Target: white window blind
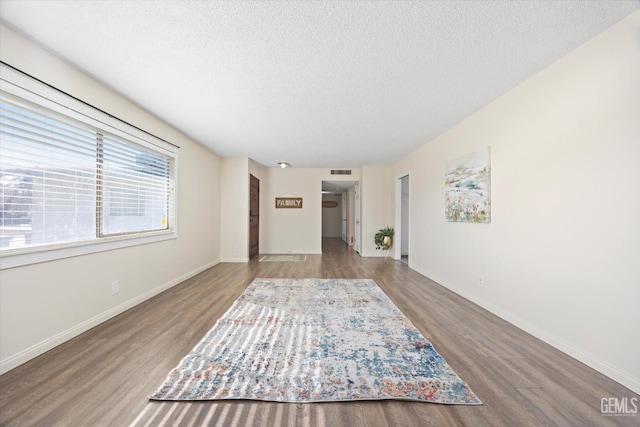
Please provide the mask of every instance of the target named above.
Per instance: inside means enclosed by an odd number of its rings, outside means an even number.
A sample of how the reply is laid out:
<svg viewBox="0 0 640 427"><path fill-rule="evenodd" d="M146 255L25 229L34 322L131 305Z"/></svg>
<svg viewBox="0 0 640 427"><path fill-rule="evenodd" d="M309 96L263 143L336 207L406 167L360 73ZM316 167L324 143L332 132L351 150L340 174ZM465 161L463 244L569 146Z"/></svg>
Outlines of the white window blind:
<svg viewBox="0 0 640 427"><path fill-rule="evenodd" d="M100 249L68 251L69 248L112 242L102 249L114 248L113 241L127 241L125 245L145 243L150 239L135 242L135 238L168 234L175 238L175 156L170 151L159 149L131 134L125 123L115 127L105 121L112 118L97 110L86 116L87 105L73 105L77 100L69 98L70 105L60 106L60 100L43 97L43 103L30 89L28 99L18 96L22 89L4 82L0 91L0 252L3 268L52 259L50 250L63 249L55 258L96 251ZM6 261L13 255L33 254L48 251L48 256L31 257L32 261Z"/></svg>
<svg viewBox="0 0 640 427"><path fill-rule="evenodd" d="M0 164L0 228L2 235L0 246L1 250L79 241L96 238L96 136L95 132L59 115L18 99L2 92L0 108L0 153L2 157Z"/></svg>
<svg viewBox="0 0 640 427"><path fill-rule="evenodd" d="M99 168L102 172L102 185L101 234L107 235L167 229L170 204L171 160L166 157L132 145L114 136L100 135L99 146L102 150Z"/></svg>

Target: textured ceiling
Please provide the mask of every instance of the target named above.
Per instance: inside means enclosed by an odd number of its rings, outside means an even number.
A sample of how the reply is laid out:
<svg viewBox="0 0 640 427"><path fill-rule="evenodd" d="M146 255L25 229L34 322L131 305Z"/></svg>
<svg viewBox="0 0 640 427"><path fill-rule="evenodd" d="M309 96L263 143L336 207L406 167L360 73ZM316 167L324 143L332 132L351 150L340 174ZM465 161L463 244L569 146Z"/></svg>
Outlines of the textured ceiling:
<svg viewBox="0 0 640 427"><path fill-rule="evenodd" d="M386 165L400 159L640 7L640 1L436 1L422 2L350 1L276 2L148 1L25 1L1 0L0 13L3 23L47 48L223 157L248 156L264 166L275 167L278 161L288 161L295 167L358 167L362 165Z"/></svg>

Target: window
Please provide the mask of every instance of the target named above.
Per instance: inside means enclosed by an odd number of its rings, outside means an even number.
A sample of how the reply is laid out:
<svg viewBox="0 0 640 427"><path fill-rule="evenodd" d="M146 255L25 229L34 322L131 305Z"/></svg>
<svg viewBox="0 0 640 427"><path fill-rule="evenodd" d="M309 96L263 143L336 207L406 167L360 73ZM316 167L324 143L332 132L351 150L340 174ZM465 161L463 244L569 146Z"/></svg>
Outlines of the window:
<svg viewBox="0 0 640 427"><path fill-rule="evenodd" d="M175 196L175 182L177 158L177 147L137 129L44 84L3 65L0 84L0 269L97 251L167 239L176 237Z"/></svg>

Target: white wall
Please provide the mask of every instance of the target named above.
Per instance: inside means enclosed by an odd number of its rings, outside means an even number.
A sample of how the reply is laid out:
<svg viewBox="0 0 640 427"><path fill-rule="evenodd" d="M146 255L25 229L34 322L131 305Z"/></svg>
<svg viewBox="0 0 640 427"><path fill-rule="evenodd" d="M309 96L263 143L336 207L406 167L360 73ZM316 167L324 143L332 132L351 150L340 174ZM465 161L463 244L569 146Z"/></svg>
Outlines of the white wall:
<svg viewBox="0 0 640 427"><path fill-rule="evenodd" d="M249 233L249 158L224 158L221 162L221 196L220 221L221 231L220 249L222 262L248 262Z"/></svg>
<svg viewBox="0 0 640 427"><path fill-rule="evenodd" d="M254 176L260 180L265 169L265 168L261 166L253 160L249 159L248 161L249 173Z"/></svg>
<svg viewBox="0 0 640 427"><path fill-rule="evenodd" d="M361 242L361 255L365 257L373 257L392 256L392 251L377 250L375 247L374 238L375 234L381 229L388 226L393 228L395 223L393 213L395 208L394 189L395 184L391 176L391 168L384 166L366 166L362 168L361 193L361 225L362 229Z"/></svg>
<svg viewBox="0 0 640 427"><path fill-rule="evenodd" d="M360 179L360 169L352 169L353 175L338 176L330 174L330 169L314 168L266 168L262 170L261 189L260 235L260 253L267 254L288 253L311 254L320 254L322 250L321 240L322 230L322 180L336 181L340 180L351 181L356 181ZM303 209L275 209L275 197L303 197Z"/></svg>
<svg viewBox="0 0 640 427"><path fill-rule="evenodd" d="M409 255L410 228L409 219L410 199L409 194L409 176L406 176L401 179L401 239L401 255Z"/></svg>
<svg viewBox="0 0 640 427"><path fill-rule="evenodd" d="M640 211L640 83L640 12L635 13L547 68L393 166L394 174L411 171L411 218L410 267L484 307L632 389L640 393L640 223L637 216ZM492 182L492 222L488 224L449 223L444 220L444 170L447 162L485 146L491 146ZM477 285L481 276L485 286Z"/></svg>
<svg viewBox="0 0 640 427"><path fill-rule="evenodd" d="M0 271L0 371L4 372L28 360L167 288L219 262L220 256L220 159L208 150L120 96L5 27L0 25L0 58L7 63L111 114L179 146L178 185L178 239L15 268ZM120 294L111 296L111 281L120 280Z"/></svg>

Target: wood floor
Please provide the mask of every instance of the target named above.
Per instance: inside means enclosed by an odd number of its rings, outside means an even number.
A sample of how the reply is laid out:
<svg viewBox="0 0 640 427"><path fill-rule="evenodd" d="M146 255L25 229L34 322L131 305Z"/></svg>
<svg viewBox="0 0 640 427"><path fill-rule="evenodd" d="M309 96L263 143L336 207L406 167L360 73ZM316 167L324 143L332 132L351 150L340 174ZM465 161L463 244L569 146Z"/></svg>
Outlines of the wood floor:
<svg viewBox="0 0 640 427"><path fill-rule="evenodd" d="M604 397L639 397L629 390L413 271L404 263L387 258L362 258L352 252L338 239L326 239L323 243L323 255L310 255L306 262L258 262L258 256L247 264L220 264L186 281L0 377L0 426L317 426L321 427L358 426L640 426L640 414L630 417L606 417L601 415L600 401ZM372 278L415 325L485 404L478 406L443 405L415 402L391 401L297 404L249 401L201 402L150 402L146 397L160 385L167 374L210 328L255 277L322 278Z"/></svg>

